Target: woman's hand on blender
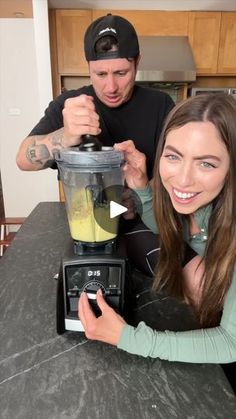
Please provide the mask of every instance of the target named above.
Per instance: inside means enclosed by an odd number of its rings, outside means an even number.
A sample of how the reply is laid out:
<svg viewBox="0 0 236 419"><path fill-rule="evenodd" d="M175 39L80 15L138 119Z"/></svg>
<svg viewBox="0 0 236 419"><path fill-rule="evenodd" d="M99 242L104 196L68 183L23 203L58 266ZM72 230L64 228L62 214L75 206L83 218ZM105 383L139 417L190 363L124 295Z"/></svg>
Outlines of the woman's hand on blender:
<svg viewBox="0 0 236 419"><path fill-rule="evenodd" d="M81 140L81 136L85 134L95 135L95 136L99 135L101 131L99 121L99 116L96 112L95 107L92 96L83 95L66 99L62 113L64 126L63 133L63 139L62 143L63 147L69 147L74 146L80 144Z"/></svg>
<svg viewBox="0 0 236 419"><path fill-rule="evenodd" d="M133 193L132 190L129 188L125 187L123 192L122 195L122 200L121 204L125 207L127 208L127 210L126 212L122 214L123 218L127 220L134 219L137 213L136 208L135 202L133 196L132 197Z"/></svg>
<svg viewBox="0 0 236 419"><path fill-rule="evenodd" d="M122 330L125 324L124 319L119 315L108 305L103 297L101 290L98 290L96 296L98 305L102 313L100 317L96 317L91 307L90 306L86 292L82 293L79 299L78 310L79 318L83 325L85 332L86 337L89 339L96 340L108 343L113 345L117 345L119 341Z"/></svg>
<svg viewBox="0 0 236 419"><path fill-rule="evenodd" d="M148 179L146 171L146 158L145 154L140 152L136 149L134 144L132 140L128 140L123 142L115 144L113 148L117 151L121 151L124 153L125 163L123 167L126 182L129 188L134 189L142 189L146 187L148 183Z"/></svg>

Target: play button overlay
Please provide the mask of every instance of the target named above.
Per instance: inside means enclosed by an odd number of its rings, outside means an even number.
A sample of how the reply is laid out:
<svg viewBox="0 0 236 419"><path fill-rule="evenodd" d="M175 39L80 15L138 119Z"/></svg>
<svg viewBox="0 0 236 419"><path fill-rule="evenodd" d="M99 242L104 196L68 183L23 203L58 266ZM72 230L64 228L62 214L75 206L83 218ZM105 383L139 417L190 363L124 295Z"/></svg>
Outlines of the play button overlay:
<svg viewBox="0 0 236 419"><path fill-rule="evenodd" d="M97 185L92 185L91 189L93 197L93 216L91 220L91 228L93 228L94 232L95 241L106 241L114 238L117 236L119 228L119 220L128 213L127 217L134 211L134 219L137 212L141 215L142 209L142 204L137 194L133 190L126 188L122 185L113 185L103 189L97 189Z"/></svg>
<svg viewBox="0 0 236 419"><path fill-rule="evenodd" d="M114 218L128 211L128 208L124 207L124 206L117 203L118 202L110 201L110 218Z"/></svg>

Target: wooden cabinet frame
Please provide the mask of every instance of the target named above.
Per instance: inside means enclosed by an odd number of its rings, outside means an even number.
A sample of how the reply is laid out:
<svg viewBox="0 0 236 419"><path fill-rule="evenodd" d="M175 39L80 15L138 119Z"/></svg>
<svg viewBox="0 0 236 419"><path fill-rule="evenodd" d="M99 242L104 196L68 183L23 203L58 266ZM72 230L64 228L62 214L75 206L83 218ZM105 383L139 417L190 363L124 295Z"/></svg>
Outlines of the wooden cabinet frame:
<svg viewBox="0 0 236 419"><path fill-rule="evenodd" d="M88 65L85 59L83 41L85 31L90 23L98 18L110 12L127 18L136 28L138 35L143 36L188 36L192 48L197 70L197 76L236 76L236 12L210 12L135 10L104 10L106 9L92 10L53 9L49 10L50 28L52 72L53 78L53 88L54 96L58 95L62 90L64 83L67 77L82 77L89 77Z"/></svg>

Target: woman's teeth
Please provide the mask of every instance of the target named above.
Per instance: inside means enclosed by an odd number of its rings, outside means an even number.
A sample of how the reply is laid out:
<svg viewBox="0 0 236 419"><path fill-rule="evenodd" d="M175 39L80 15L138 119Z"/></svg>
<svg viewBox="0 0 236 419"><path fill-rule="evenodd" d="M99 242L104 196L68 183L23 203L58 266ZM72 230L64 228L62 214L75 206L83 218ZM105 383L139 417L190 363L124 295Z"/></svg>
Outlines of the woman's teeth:
<svg viewBox="0 0 236 419"><path fill-rule="evenodd" d="M194 193L191 193L181 192L174 189L174 193L178 198L183 199L189 199L195 196L196 195L198 194Z"/></svg>

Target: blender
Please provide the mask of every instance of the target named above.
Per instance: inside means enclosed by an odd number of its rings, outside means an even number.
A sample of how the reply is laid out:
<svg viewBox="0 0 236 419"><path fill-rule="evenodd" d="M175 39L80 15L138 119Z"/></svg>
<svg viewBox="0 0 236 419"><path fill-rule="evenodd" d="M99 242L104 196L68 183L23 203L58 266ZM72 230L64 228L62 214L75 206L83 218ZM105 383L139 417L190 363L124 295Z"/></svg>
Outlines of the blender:
<svg viewBox="0 0 236 419"><path fill-rule="evenodd" d="M96 301L96 291L101 288L104 297L110 306L122 315L124 300L124 287L126 264L125 249L118 237L119 215L115 216L111 215L111 203L120 206L124 182L121 167L124 162L123 153L115 151L112 147L102 147L98 140L93 137L86 136L80 146L61 150L55 156L64 190L66 211L70 230L71 238L63 258L58 279L57 298L57 332L62 335L66 330L77 331L84 331L83 327L78 315L78 302L82 291L86 292L93 310L98 317L101 313Z"/></svg>

